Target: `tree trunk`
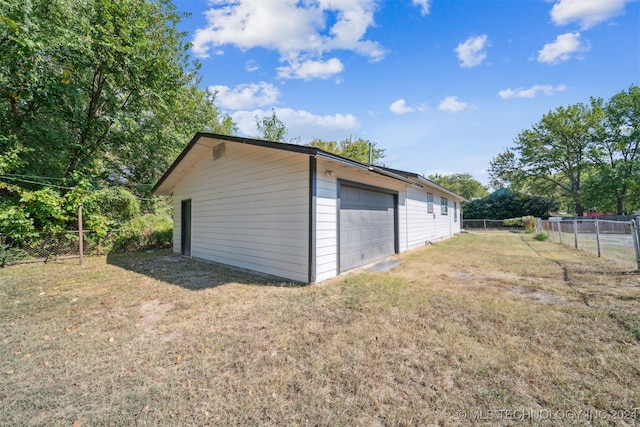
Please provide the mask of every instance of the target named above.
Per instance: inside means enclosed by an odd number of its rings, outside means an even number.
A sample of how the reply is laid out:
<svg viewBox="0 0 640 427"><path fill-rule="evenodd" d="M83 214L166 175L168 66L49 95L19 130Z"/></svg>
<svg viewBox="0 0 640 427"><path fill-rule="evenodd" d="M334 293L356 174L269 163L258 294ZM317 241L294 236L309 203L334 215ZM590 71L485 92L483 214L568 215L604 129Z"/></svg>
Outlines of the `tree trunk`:
<svg viewBox="0 0 640 427"><path fill-rule="evenodd" d="M617 200L617 215L623 215L623 199L620 197L618 197Z"/></svg>
<svg viewBox="0 0 640 427"><path fill-rule="evenodd" d="M576 215L579 217L583 217L584 215L584 209L581 203L576 203L576 207L575 205L576 211Z"/></svg>

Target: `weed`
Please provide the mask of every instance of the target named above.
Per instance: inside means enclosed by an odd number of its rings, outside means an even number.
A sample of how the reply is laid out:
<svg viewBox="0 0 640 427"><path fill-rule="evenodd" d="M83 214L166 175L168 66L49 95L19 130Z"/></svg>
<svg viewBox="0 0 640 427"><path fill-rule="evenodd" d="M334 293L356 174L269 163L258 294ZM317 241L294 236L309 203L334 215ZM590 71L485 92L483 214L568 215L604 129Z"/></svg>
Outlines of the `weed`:
<svg viewBox="0 0 640 427"><path fill-rule="evenodd" d="M545 231L541 231L534 236L535 239L539 241L544 241L548 240L549 236L549 234Z"/></svg>

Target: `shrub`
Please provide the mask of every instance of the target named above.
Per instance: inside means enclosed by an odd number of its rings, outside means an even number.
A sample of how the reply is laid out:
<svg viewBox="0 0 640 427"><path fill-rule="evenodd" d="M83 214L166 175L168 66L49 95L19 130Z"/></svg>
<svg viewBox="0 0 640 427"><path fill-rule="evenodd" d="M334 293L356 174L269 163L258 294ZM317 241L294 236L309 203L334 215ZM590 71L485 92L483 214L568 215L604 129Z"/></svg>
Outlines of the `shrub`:
<svg viewBox="0 0 640 427"><path fill-rule="evenodd" d="M38 234L33 223L33 219L29 217L25 211L16 206L0 204L0 235L4 235L8 239L6 243L20 244L35 238L37 238Z"/></svg>
<svg viewBox="0 0 640 427"><path fill-rule="evenodd" d="M528 215L545 219L549 217L549 212L558 210L558 203L552 199L540 196L533 196L515 192L510 190L504 190L482 198L463 203L464 215L466 219L496 219L515 218Z"/></svg>
<svg viewBox="0 0 640 427"><path fill-rule="evenodd" d="M526 231L531 232L534 230L535 224L535 218L532 216L524 216L517 218L511 218L503 220L503 224L508 227L523 227Z"/></svg>
<svg viewBox="0 0 640 427"><path fill-rule="evenodd" d="M132 251L150 248L163 248L170 247L172 243L173 233L173 225L171 217L166 214L147 214L149 215L138 216L120 228L113 249Z"/></svg>
<svg viewBox="0 0 640 427"><path fill-rule="evenodd" d="M83 220L86 230L95 232L101 238L106 237L108 230L117 229L138 216L140 213L140 202L132 193L122 187L103 188L93 192L88 192L82 188L78 188L67 195L67 200L68 210L75 216L79 202L83 204Z"/></svg>
<svg viewBox="0 0 640 427"><path fill-rule="evenodd" d="M545 231L541 231L534 236L535 239L539 241L546 241L549 237L548 233Z"/></svg>
<svg viewBox="0 0 640 427"><path fill-rule="evenodd" d="M4 267L13 263L17 260L22 258L22 252L17 248L11 246L7 244L3 241L2 237L0 237L0 267Z"/></svg>

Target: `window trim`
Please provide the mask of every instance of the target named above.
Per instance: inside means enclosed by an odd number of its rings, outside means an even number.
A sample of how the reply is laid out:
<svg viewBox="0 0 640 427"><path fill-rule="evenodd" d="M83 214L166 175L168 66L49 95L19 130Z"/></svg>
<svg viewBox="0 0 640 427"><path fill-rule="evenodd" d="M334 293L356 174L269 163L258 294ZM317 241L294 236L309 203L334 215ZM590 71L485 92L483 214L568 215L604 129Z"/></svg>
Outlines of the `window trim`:
<svg viewBox="0 0 640 427"><path fill-rule="evenodd" d="M441 197L441 215L448 215L448 199L444 197Z"/></svg>
<svg viewBox="0 0 640 427"><path fill-rule="evenodd" d="M431 214L434 213L434 197L433 193L427 192L427 213Z"/></svg>

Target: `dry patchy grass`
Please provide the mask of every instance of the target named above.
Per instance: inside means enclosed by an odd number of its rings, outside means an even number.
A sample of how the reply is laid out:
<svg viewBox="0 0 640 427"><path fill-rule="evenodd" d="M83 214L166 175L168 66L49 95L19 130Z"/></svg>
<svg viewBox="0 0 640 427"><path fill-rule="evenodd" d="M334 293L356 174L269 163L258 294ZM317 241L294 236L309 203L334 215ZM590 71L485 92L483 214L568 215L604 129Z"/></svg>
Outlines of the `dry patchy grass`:
<svg viewBox="0 0 640 427"><path fill-rule="evenodd" d="M601 411L627 410L632 417L640 402L640 276L627 269L550 242L537 242L530 236L469 234L400 255L402 264L386 274L360 271L313 286L290 286L222 267L182 259L165 252L114 255L109 258L90 258L83 269L70 262L22 266L0 269L0 425L21 425L387 425L453 425L487 423L486 411L480 420L478 410L586 411L581 415L565 420L528 419L539 424L632 424L633 419L617 420ZM502 425L520 424L500 414Z"/></svg>

